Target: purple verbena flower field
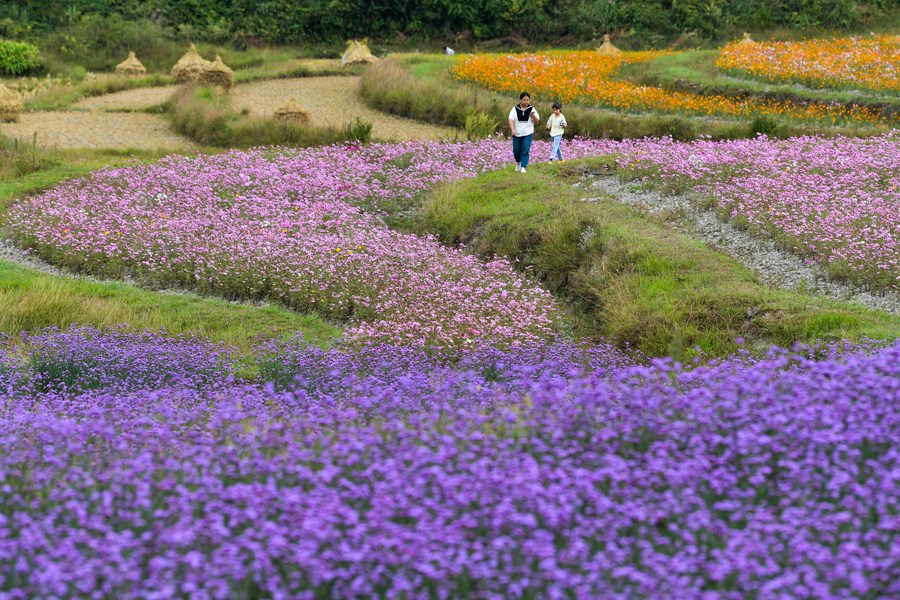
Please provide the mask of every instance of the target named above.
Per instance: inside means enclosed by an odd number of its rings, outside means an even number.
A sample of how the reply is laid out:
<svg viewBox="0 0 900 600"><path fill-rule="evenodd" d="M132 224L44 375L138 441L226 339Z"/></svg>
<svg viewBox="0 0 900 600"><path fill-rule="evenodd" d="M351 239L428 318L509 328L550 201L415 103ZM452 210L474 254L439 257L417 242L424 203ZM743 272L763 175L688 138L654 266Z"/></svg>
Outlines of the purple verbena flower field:
<svg viewBox="0 0 900 600"><path fill-rule="evenodd" d="M900 345L773 350L764 358L741 357L688 368L662 360L639 366L603 346L590 350L567 344L506 349L481 347L473 356L441 360L421 350L375 346L319 350L296 340L262 345L258 361L271 363L258 383L235 380L233 353L202 341L83 328L5 341L6 357L0 365L0 487L0 594L2 598L509 598L891 598L900 595L900 483L897 442L900 427Z"/></svg>
<svg viewBox="0 0 900 600"><path fill-rule="evenodd" d="M74 326L65 331L51 327L35 335L24 335L8 352L8 358L0 364L8 379L5 388L0 384L0 397L19 397L48 392L70 395L98 389L108 393L160 389L167 387L199 389L228 380L235 370L236 355L233 349L195 337L170 337L166 333L130 332L123 327L102 329ZM5 381L0 373L0 383Z"/></svg>

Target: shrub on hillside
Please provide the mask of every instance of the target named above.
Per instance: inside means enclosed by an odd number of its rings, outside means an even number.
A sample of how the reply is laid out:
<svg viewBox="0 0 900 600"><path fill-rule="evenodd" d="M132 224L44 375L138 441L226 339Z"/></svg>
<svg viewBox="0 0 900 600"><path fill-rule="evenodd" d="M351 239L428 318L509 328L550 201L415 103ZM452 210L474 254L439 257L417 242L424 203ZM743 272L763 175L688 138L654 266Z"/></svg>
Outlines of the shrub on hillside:
<svg viewBox="0 0 900 600"><path fill-rule="evenodd" d="M47 55L48 67L52 70L63 70L63 65L80 64L89 71L110 71L127 56L129 51L134 51L149 71L167 71L177 60L184 50L183 45L176 42L156 23L149 21L128 21L117 15L104 16L88 15L66 27L55 30L42 37L42 47Z"/></svg>
<svg viewBox="0 0 900 600"><path fill-rule="evenodd" d="M229 139L228 122L235 118L234 111L230 111L224 103L212 97L211 91L207 88L198 88L191 86L182 86L167 103L167 109L176 131L200 144L218 146L227 146Z"/></svg>
<svg viewBox="0 0 900 600"><path fill-rule="evenodd" d="M353 123L344 126L342 130L345 139L365 143L371 140L371 136L373 124L362 120L361 118L357 117Z"/></svg>
<svg viewBox="0 0 900 600"><path fill-rule="evenodd" d="M755 137L758 135L764 135L770 138L775 138L780 137L781 129L779 122L773 116L762 114L758 114L753 116L749 124L749 137Z"/></svg>
<svg viewBox="0 0 900 600"><path fill-rule="evenodd" d="M16 76L25 74L36 68L40 62L40 55L37 47L28 43L4 40L0 40L0 73L7 75L11 75Z"/></svg>
<svg viewBox="0 0 900 600"><path fill-rule="evenodd" d="M473 111L467 116L465 124L466 138L470 141L475 141L489 137L496 131L500 124L498 120L485 113L477 111Z"/></svg>
<svg viewBox="0 0 900 600"><path fill-rule="evenodd" d="M166 108L176 131L200 144L220 147L247 148L272 145L295 147L305 147L332 144L350 140L365 143L371 140L372 124L358 119L342 128L330 127L316 127L247 116L247 111L238 112L230 107L227 96L219 96L210 88L191 86L182 86L167 103Z"/></svg>

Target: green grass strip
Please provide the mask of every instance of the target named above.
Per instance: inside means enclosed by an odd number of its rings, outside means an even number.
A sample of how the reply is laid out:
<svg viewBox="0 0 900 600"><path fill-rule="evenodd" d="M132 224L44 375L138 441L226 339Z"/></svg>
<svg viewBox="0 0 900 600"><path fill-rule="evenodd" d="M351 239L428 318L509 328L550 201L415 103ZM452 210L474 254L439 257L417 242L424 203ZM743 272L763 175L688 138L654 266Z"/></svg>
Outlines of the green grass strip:
<svg viewBox="0 0 900 600"><path fill-rule="evenodd" d="M252 305L182 293L153 292L120 282L97 282L80 278L60 277L39 272L0 259L0 332L15 336L24 331L35 332L49 326L67 327L74 323L100 327L125 324L136 330L158 330L163 327L171 334L192 334L231 345L247 353L261 338L283 337L298 331L311 343L323 344L340 335L340 330L316 315L304 315L273 305Z"/></svg>
<svg viewBox="0 0 900 600"><path fill-rule="evenodd" d="M61 110L85 98L104 95L134 89L172 85L175 81L167 75L159 74L150 74L145 76L132 78L114 77L106 76L94 81L84 81L68 86L57 86L43 92L25 101L24 105L27 110Z"/></svg>
<svg viewBox="0 0 900 600"><path fill-rule="evenodd" d="M444 244L463 244L481 256L503 255L524 270L531 271L570 306L575 335L607 337L653 356L674 356L680 359L693 355L695 346L711 356L725 356L738 350L738 337L760 350L775 344L787 347L798 341L872 338L889 340L900 336L900 318L824 298L768 288L737 261L612 199L581 202L582 192L571 185L584 166L576 161L556 165L531 165L526 176L506 170L444 185L426 201L415 227L436 234Z"/></svg>
<svg viewBox="0 0 900 600"><path fill-rule="evenodd" d="M624 65L619 73L619 79L627 79L640 85L658 86L703 95L714 95L738 97L753 96L783 102L805 103L810 102L869 106L881 112L888 118L893 118L900 110L900 99L888 93L880 94L871 91L848 88L834 88L812 89L791 83L778 83L741 75L736 76L721 71L716 64L721 52L717 49L679 52L674 54L660 56L651 61ZM877 130L876 126L861 124L854 128L863 130L859 134L865 134L867 130ZM854 129L853 125L845 125L843 129Z"/></svg>

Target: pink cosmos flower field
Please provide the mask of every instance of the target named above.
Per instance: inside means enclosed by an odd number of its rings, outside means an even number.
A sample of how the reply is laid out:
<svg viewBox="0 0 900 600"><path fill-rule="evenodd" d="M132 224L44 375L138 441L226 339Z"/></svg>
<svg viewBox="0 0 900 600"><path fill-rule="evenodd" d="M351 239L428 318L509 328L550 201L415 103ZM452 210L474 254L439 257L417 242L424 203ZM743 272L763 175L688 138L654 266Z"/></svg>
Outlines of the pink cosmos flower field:
<svg viewBox="0 0 900 600"><path fill-rule="evenodd" d="M171 156L155 164L103 170L17 203L9 212L7 225L19 243L51 261L78 271L113 277L129 276L156 287L185 287L230 298L274 299L300 311L314 310L327 317L348 322L345 339L420 345L457 347L486 339L502 343L529 343L550 337L557 308L551 295L500 259L484 263L458 249L442 247L435 239L390 230L382 217L399 206L414 206L417 198L438 183L511 165L509 142L495 139L466 143L417 142L294 150L263 149L191 158ZM736 219L758 234L775 237L783 246L828 266L835 273L880 288L896 288L900 279L900 217L897 188L900 183L900 140L891 134L871 139L815 138L680 143L669 140L575 140L564 143L567 158L616 154L620 176L693 192L715 204L725 218ZM537 162L549 152L546 142L536 142L532 152Z"/></svg>
<svg viewBox="0 0 900 600"><path fill-rule="evenodd" d="M380 215L381 204L408 200L444 180L469 176L508 163L508 145L490 141L483 143L441 144L436 142L318 148L292 151L259 149L198 158L170 157L157 163L99 171L86 178L68 182L15 206L8 221L19 241L49 260L77 271L116 277L128 275L156 287L186 287L231 298L276 299L300 311L314 310L330 318L349 321L345 340L364 338L416 345L456 346L484 339L523 343L548 337L556 309L550 294L518 274L502 259L485 263L457 249L447 249L431 238L400 233L387 228Z"/></svg>
<svg viewBox="0 0 900 600"><path fill-rule="evenodd" d="M828 267L831 274L875 289L900 289L900 136L892 132L881 136L869 138L841 138L801 137L784 140L772 140L765 137L727 142L700 141L680 143L665 139L635 143L623 152L618 161L620 172L628 178L659 184L671 190L692 190L699 199L717 208L721 216L746 226L754 233L771 237L783 247Z"/></svg>

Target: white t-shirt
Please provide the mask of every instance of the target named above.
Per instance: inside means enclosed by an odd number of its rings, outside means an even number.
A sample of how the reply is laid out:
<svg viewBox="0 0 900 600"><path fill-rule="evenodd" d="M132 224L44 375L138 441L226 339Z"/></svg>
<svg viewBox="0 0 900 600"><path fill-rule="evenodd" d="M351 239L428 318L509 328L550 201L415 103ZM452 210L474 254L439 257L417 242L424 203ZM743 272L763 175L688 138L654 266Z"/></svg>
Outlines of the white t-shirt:
<svg viewBox="0 0 900 600"><path fill-rule="evenodd" d="M548 118L548 129L550 129L550 134L553 138L558 135L562 135L564 132L562 125L567 124L564 116L561 112L558 118L555 114L551 114Z"/></svg>
<svg viewBox="0 0 900 600"><path fill-rule="evenodd" d="M530 118L532 114L539 120L539 114L533 105L523 110L516 104L510 111L508 119L514 121L515 130L514 137L521 137L534 134L534 123Z"/></svg>

